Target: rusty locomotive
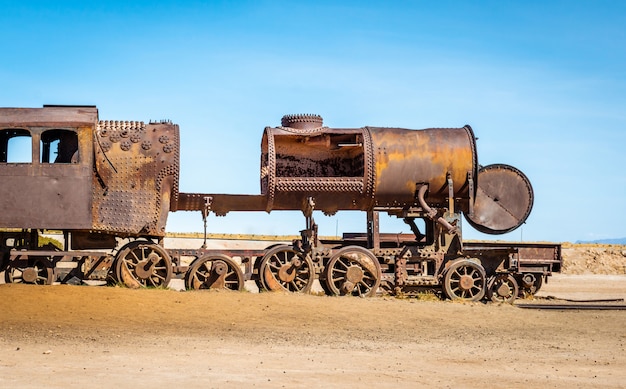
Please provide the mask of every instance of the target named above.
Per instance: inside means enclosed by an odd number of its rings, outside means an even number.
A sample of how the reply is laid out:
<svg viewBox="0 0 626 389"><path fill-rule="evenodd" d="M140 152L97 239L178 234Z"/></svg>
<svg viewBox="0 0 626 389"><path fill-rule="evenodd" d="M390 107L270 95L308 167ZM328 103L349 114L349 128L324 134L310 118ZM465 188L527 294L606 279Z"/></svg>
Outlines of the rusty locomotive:
<svg viewBox="0 0 626 389"><path fill-rule="evenodd" d="M41 108L0 108L0 250L5 281L37 284L113 280L130 287L167 286L173 276L183 278L186 289L243 289L245 281L254 280L261 290L310 291L316 279L327 294L369 296L382 292L409 295L432 289L451 299L512 301L520 294L537 292L545 278L561 269L560 244L463 242L461 213L472 227L489 234L501 234L518 228L527 218L533 206L533 189L527 177L515 167L501 164L479 166L475 138L471 126L417 130L371 127L336 129L325 127L319 115L286 115L278 127L265 127L261 144L261 195L190 193L179 192L179 127L171 122L101 121L95 106L45 106ZM205 221L210 213L222 216L230 212L302 210L306 226L291 244L272 245L264 249L165 249L166 220L170 212L199 211ZM319 238L313 215L315 209L329 215L348 209L367 213L366 232L346 234L340 239ZM387 234L379 232L379 212L403 219L413 234ZM53 230L63 232L63 248L41 243L41 234Z"/></svg>

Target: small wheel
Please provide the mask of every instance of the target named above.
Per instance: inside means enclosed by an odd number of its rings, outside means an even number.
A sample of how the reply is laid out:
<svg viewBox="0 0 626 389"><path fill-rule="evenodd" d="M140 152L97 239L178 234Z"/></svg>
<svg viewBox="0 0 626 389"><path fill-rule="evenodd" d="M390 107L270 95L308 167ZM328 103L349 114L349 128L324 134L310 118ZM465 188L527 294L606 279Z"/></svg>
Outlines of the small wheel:
<svg viewBox="0 0 626 389"><path fill-rule="evenodd" d="M116 278L126 286L131 288L148 287L167 287L170 281L173 272L171 259L168 253L159 245L145 241L134 241L124 246L117 255L116 259L115 270Z"/></svg>
<svg viewBox="0 0 626 389"><path fill-rule="evenodd" d="M278 246L271 249L265 254L260 263L259 270L259 276L261 289L272 291L283 291L304 293L308 293L312 286L315 276L315 272L313 264L309 256L303 258L300 253L296 251L290 246Z"/></svg>
<svg viewBox="0 0 626 389"><path fill-rule="evenodd" d="M48 259L39 257L25 259L17 259L9 262L5 272L5 283L21 283L41 285L51 285L54 279L53 272L53 268L51 263Z"/></svg>
<svg viewBox="0 0 626 389"><path fill-rule="evenodd" d="M192 262L189 269L185 275L185 285L187 289L199 290L202 289L224 289L238 291L243 291L244 287L244 276L242 271L238 264L229 257L225 255L209 255L197 259Z"/></svg>
<svg viewBox="0 0 626 389"><path fill-rule="evenodd" d="M487 285L487 290L486 292L487 298L494 302L509 303L513 303L518 296L519 290L517 282L512 274L497 274L490 279Z"/></svg>
<svg viewBox="0 0 626 389"><path fill-rule="evenodd" d="M518 284L520 288L519 294L523 297L532 296L538 292L542 286L543 282L543 276L539 273L525 273L518 277Z"/></svg>
<svg viewBox="0 0 626 389"><path fill-rule="evenodd" d="M451 264L445 273L443 283L445 293L451 300L457 300L478 301L484 297L485 293L485 288L486 278L484 268L478 263L474 261L466 259L460 259Z"/></svg>
<svg viewBox="0 0 626 389"><path fill-rule="evenodd" d="M375 295L379 287L382 277L380 264L377 258L368 250L359 246L348 246L341 249L331 257L324 271L324 281L326 285L326 289L333 295L349 295L366 297L370 297Z"/></svg>
<svg viewBox="0 0 626 389"><path fill-rule="evenodd" d="M535 276L535 281L532 287L531 288L531 292L533 295L537 293L541 288L543 283L543 276L540 274L536 275Z"/></svg>

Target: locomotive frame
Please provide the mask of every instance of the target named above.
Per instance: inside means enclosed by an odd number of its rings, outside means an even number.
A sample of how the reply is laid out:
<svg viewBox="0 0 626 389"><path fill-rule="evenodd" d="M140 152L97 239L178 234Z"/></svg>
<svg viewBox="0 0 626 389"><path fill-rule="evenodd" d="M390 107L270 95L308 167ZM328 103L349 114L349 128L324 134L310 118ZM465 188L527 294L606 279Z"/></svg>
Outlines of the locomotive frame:
<svg viewBox="0 0 626 389"><path fill-rule="evenodd" d="M535 293L551 273L561 271L560 245L520 243L469 243L462 240L461 213L474 228L495 234L513 230L525 221L532 207L533 195L529 180L520 171L507 165L479 166L472 128L412 130L387 128L328 129L318 115L287 115L278 128L266 127L262 140L261 195L179 193L179 127L171 122L100 121L95 106L45 106L41 108L0 108L0 253L6 282L42 284L113 280L129 287L167 286L173 276L184 278L186 289L243 289L246 281L255 280L260 289L308 293L316 279L328 295L372 296L381 292L408 296L431 289L450 299L512 301L520 295ZM222 216L230 212L278 211L302 210L306 226L291 244L244 250L165 249L163 245L168 212L200 211L205 222L210 212ZM367 214L366 234L345 234L341 239L320 239L312 213L317 208L330 215L339 210L363 211ZM414 234L384 234L379 231L380 212L405 220ZM48 230L63 231L64 249L39 245L39 235ZM25 158L13 160L16 139L26 148Z"/></svg>

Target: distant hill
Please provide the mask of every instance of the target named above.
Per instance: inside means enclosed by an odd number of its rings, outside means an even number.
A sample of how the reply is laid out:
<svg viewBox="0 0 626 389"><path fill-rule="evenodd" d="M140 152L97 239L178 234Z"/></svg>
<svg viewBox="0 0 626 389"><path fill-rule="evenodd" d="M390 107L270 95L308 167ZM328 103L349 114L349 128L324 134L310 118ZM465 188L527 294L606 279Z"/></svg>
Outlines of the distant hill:
<svg viewBox="0 0 626 389"><path fill-rule="evenodd" d="M589 241L577 241L574 243L583 243L604 244L626 245L626 237L622 238L608 239L604 239Z"/></svg>

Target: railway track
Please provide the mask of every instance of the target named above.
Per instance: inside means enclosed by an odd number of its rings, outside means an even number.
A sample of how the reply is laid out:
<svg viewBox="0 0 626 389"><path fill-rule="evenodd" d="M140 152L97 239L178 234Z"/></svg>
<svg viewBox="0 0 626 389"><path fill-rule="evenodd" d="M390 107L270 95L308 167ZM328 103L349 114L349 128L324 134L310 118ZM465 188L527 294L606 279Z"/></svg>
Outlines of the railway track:
<svg viewBox="0 0 626 389"><path fill-rule="evenodd" d="M584 300L558 299L554 297L549 297L545 299L552 302L532 303L516 303L515 306L520 308L527 309L563 310L626 310L626 304L623 304L624 299L608 299Z"/></svg>

